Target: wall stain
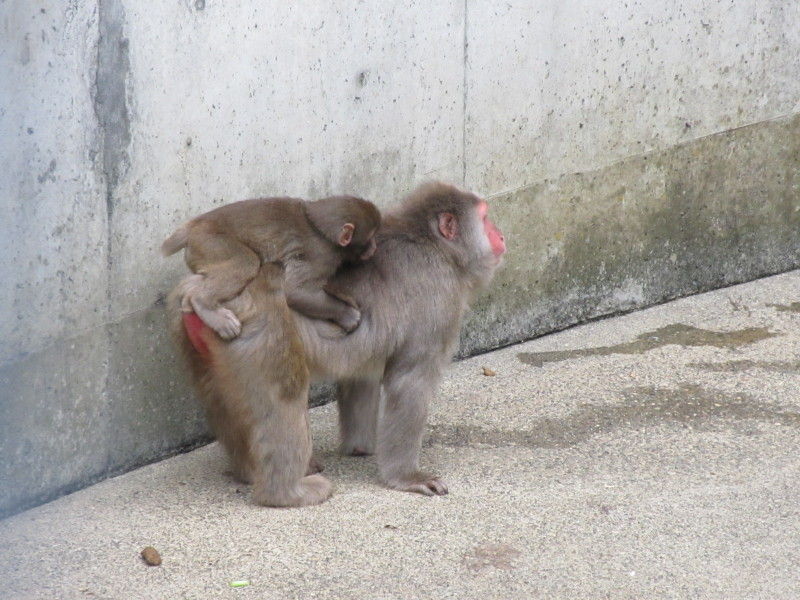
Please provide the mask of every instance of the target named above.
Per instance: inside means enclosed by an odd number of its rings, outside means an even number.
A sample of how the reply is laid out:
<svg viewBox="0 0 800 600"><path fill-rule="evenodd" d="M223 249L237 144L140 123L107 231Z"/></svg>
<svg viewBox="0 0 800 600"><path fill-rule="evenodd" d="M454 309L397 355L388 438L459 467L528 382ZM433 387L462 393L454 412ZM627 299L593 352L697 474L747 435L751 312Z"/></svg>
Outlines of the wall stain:
<svg viewBox="0 0 800 600"><path fill-rule="evenodd" d="M671 148L636 156L593 171L567 174L492 196L491 203L495 220L512 243L492 287L481 296L468 317L468 333L462 336L462 355L526 340L594 318L619 313L797 268L800 263L800 211L795 211L800 183L800 115L687 141ZM742 164L752 164L747 177L741 177ZM624 202L616 195L624 184Z"/></svg>
<svg viewBox="0 0 800 600"><path fill-rule="evenodd" d="M46 180L50 180L51 182L55 182L56 180L53 174L55 170L58 162L54 159L52 159L49 164L46 170L37 177L37 181L42 185Z"/></svg>
<svg viewBox="0 0 800 600"><path fill-rule="evenodd" d="M425 445L442 445L452 447L463 447L484 445L490 447L525 446L536 449L569 448L585 442L596 435L623 429L638 429L665 424L674 424L701 429L719 420L734 421L753 420L800 428L800 412L785 409L779 406L759 403L745 393L732 394L687 383L675 388L642 387L634 386L622 390L623 402L611 405L597 405L583 404L567 416L558 418L542 418L531 422L529 430L512 431L472 426L432 425Z"/></svg>
<svg viewBox="0 0 800 600"><path fill-rule="evenodd" d="M719 362L697 362L689 363L687 366L714 372L740 372L755 369L761 369L775 372L793 374L800 374L800 360L792 361L761 361L745 359L743 360L738 360Z"/></svg>
<svg viewBox="0 0 800 600"><path fill-rule="evenodd" d="M709 346L731 349L780 335L771 332L766 328L762 327L723 332L702 329L683 324L671 324L653 331L641 334L633 341L615 345L573 350L542 352L524 352L517 355L520 361L526 364L538 367L550 362L556 362L589 356L604 356L614 354L640 354L661 347L672 344L690 347Z"/></svg>
<svg viewBox="0 0 800 600"><path fill-rule="evenodd" d="M130 69L129 42L124 34L125 14L122 0L101 0L98 4L98 19L99 37L97 50L95 79L93 91L93 106L103 135L102 156L104 173L110 196L127 170L129 162L128 149L131 140L130 119L127 101ZM113 212L112 198L109 198L108 214Z"/></svg>
<svg viewBox="0 0 800 600"><path fill-rule="evenodd" d="M776 304L769 304L766 306L774 308L779 312L800 313L800 302L794 302L788 305Z"/></svg>

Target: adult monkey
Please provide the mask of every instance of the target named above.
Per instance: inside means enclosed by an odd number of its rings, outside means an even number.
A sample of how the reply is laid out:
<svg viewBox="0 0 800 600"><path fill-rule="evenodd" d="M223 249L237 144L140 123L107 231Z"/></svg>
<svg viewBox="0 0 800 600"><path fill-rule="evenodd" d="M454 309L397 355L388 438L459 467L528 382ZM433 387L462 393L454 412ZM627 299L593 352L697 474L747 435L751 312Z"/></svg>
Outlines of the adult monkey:
<svg viewBox="0 0 800 600"><path fill-rule="evenodd" d="M488 284L505 251L504 237L488 217L488 204L475 195L443 183L431 183L420 187L386 215L376 237L379 249L370 261L341 270L333 280L335 287L350 294L361 310L361 323L353 333L346 335L334 325L292 314L310 372L316 378L339 380L339 406L342 452L353 455L376 454L382 480L391 488L430 495L447 493L447 487L437 476L419 470L418 462L428 405L457 344L461 319L476 291ZM293 364L298 358L297 339L275 323L283 323L283 306L264 300L272 295L258 276L229 307L242 319L242 335L227 343L189 317L183 322L174 294L169 307L173 330L186 351L195 379L212 387L212 403L225 420L229 414L241 420L237 438L267 440L269 433L281 435L280 412L275 390L285 388L289 377L297 379L297 368L288 376L283 369L266 369L258 364L259 357L283 356ZM292 476L298 478L297 456L310 457L310 436L301 436L302 452L296 452L287 436L268 452L246 457L252 465L264 456L293 457ZM271 458L267 478L286 481L286 469ZM325 500L319 480L312 482L318 503ZM269 407L242 416L241 406L265 406ZM378 422L380 389L386 394L382 417ZM239 451L248 454L247 446L239 444Z"/></svg>

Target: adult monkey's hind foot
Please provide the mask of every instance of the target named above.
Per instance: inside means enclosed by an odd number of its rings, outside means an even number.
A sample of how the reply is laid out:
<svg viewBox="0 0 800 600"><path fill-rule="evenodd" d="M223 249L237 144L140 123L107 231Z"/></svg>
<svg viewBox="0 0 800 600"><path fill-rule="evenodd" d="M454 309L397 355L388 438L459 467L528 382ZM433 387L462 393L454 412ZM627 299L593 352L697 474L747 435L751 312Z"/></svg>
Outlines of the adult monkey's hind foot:
<svg viewBox="0 0 800 600"><path fill-rule="evenodd" d="M316 474L302 477L294 488L289 490L281 489L275 489L269 482L261 481L256 483L253 493L253 499L258 504L273 507L299 507L320 504L332 496L332 484L321 475Z"/></svg>

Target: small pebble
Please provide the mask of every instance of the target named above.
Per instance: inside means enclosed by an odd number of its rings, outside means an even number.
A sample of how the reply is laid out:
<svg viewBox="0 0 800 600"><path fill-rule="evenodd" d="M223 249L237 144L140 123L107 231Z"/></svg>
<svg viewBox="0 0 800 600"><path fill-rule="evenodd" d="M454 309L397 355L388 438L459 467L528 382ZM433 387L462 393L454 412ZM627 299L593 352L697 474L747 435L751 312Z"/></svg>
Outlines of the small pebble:
<svg viewBox="0 0 800 600"><path fill-rule="evenodd" d="M153 546L149 546L144 548L141 552L141 556L147 565L152 566L159 566L163 563L160 554Z"/></svg>
<svg viewBox="0 0 800 600"><path fill-rule="evenodd" d="M483 367L483 375L486 376L495 376L496 372L493 370L487 367Z"/></svg>

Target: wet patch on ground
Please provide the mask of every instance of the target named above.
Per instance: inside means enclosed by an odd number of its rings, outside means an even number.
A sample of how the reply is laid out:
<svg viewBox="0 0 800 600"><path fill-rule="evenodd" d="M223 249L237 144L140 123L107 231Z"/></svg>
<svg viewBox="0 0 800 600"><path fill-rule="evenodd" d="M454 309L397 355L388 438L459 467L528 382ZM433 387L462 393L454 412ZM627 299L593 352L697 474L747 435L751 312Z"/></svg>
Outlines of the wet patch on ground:
<svg viewBox="0 0 800 600"><path fill-rule="evenodd" d="M800 302L794 302L787 305L781 304L769 304L766 306L774 308L779 312L800 313Z"/></svg>
<svg viewBox="0 0 800 600"><path fill-rule="evenodd" d="M753 360L746 359L742 360L738 360L719 362L698 362L688 363L688 367L693 367L713 372L726 372L731 373L759 369L775 372L793 374L800 374L800 360L792 361L775 361Z"/></svg>
<svg viewBox="0 0 800 600"><path fill-rule="evenodd" d="M694 384L682 384L678 388L632 387L622 390L623 402L612 405L582 405L565 417L535 419L526 431L507 431L476 426L432 425L426 444L459 447L487 445L491 447L526 446L533 448L568 448L582 443L596 435L622 429L638 429L665 424L675 424L696 429L718 425L720 421L730 423L748 420L800 427L800 412L773 405L760 403L750 396L742 393L731 394L717 390L710 390Z"/></svg>
<svg viewBox="0 0 800 600"><path fill-rule="evenodd" d="M520 361L529 365L540 367L546 363L590 356L603 356L615 354L639 354L668 345L680 345L689 347L710 346L726 349L732 349L780 335L764 327L756 327L730 331L713 331L682 324L672 324L653 331L641 334L633 341L614 345L572 350L541 352L524 352L517 355Z"/></svg>

